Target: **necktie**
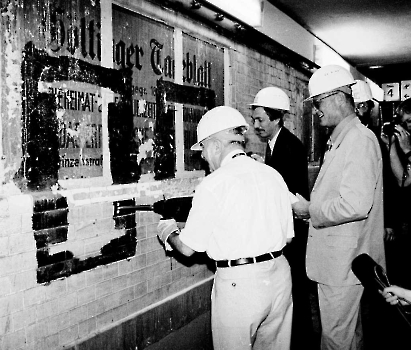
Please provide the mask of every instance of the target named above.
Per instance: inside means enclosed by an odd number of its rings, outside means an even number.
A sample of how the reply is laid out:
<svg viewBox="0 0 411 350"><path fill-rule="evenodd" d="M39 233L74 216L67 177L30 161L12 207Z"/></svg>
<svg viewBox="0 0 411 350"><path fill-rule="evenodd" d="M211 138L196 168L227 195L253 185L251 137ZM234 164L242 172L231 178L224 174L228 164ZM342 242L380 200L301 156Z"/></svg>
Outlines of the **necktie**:
<svg viewBox="0 0 411 350"><path fill-rule="evenodd" d="M332 147L332 143L331 139L328 139L326 146L326 150L324 156L324 160L326 156L331 149Z"/></svg>
<svg viewBox="0 0 411 350"><path fill-rule="evenodd" d="M272 154L271 149L269 144L267 144L266 149L265 160L266 165L270 159Z"/></svg>
<svg viewBox="0 0 411 350"><path fill-rule="evenodd" d="M325 161L326 156L331 149L332 148L332 144L331 139L328 139L326 145L325 151L321 159L320 160L320 168Z"/></svg>

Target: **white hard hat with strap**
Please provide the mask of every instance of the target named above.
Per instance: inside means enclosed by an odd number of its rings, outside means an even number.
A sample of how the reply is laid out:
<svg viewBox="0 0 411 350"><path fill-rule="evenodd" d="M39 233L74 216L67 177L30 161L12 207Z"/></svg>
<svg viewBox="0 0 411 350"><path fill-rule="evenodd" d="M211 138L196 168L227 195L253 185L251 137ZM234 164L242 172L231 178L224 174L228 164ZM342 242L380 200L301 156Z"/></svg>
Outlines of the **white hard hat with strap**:
<svg viewBox="0 0 411 350"><path fill-rule="evenodd" d="M354 100L355 103L365 102L373 99L372 93L369 85L367 82L360 80L356 80L356 84L352 86L352 93Z"/></svg>
<svg viewBox="0 0 411 350"><path fill-rule="evenodd" d="M239 127L243 127L245 132L249 126L242 114L237 110L228 106L220 106L212 109L203 115L197 127L197 141L191 148L191 150L201 151L202 149L201 143L206 139L213 135L225 130L231 130ZM244 136L240 135L230 134L226 139L230 138L234 141L244 141Z"/></svg>
<svg viewBox="0 0 411 350"><path fill-rule="evenodd" d="M310 100L314 97L324 93L330 92L344 86L351 86L356 83L351 73L346 69L340 66L336 65L328 65L322 67L315 72L311 77L309 81L309 88L310 96L306 99L304 101Z"/></svg>
<svg viewBox="0 0 411 350"><path fill-rule="evenodd" d="M281 89L277 87L267 87L260 90L256 95L254 99L254 102L249 105L259 107L266 107L268 108L288 111L290 110L290 103L289 98L285 92Z"/></svg>

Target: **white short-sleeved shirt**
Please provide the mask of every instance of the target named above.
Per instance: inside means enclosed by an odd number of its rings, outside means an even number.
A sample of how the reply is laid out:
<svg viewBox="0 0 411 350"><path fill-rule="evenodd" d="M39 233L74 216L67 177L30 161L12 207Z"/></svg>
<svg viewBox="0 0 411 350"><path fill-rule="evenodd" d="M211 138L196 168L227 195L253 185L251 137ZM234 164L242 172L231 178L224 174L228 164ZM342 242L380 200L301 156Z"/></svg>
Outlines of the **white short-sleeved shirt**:
<svg viewBox="0 0 411 350"><path fill-rule="evenodd" d="M245 155L232 157L238 150L226 156L222 163L221 167L206 177L196 188L191 210L185 226L179 236L182 242L192 249L199 252L205 252L214 260L234 259L257 256L269 252L281 250L285 246L287 238L294 237L292 210L287 186L279 173L267 165L260 163Z"/></svg>

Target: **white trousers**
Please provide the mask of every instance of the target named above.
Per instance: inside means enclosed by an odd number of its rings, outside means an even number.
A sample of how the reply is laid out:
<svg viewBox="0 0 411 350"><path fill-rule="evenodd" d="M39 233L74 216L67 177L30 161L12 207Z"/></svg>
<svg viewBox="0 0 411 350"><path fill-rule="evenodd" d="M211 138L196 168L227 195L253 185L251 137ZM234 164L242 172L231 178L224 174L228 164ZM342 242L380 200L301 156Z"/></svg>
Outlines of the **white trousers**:
<svg viewBox="0 0 411 350"><path fill-rule="evenodd" d="M320 313L322 327L321 346L321 350L361 350L363 347L363 339L361 318L360 311L360 303L364 288L361 285L341 286L330 286L322 284L318 284L318 290Z"/></svg>
<svg viewBox="0 0 411 350"><path fill-rule="evenodd" d="M259 263L227 268L218 268L216 272L212 294L212 329L214 350L288 350L290 346L292 318L291 279L289 263L283 255L275 259Z"/></svg>

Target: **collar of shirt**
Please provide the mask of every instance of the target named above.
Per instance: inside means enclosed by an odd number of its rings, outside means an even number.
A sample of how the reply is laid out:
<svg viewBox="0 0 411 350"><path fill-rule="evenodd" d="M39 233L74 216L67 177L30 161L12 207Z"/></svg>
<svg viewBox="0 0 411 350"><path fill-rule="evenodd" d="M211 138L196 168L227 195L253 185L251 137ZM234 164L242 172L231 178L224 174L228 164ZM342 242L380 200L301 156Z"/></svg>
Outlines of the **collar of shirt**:
<svg viewBox="0 0 411 350"><path fill-rule="evenodd" d="M344 118L334 129L331 134L329 138L331 142L331 146L335 141L339 135L342 131L347 125L349 123L356 117L355 113Z"/></svg>
<svg viewBox="0 0 411 350"><path fill-rule="evenodd" d="M239 149L235 149L227 154L222 161L220 166L222 166L226 164L232 160L238 154L246 155L246 154L243 150Z"/></svg>
<svg viewBox="0 0 411 350"><path fill-rule="evenodd" d="M268 144L271 150L271 152L273 151L274 147L280 131L281 131L282 127L280 127L280 128L270 141L269 140Z"/></svg>

